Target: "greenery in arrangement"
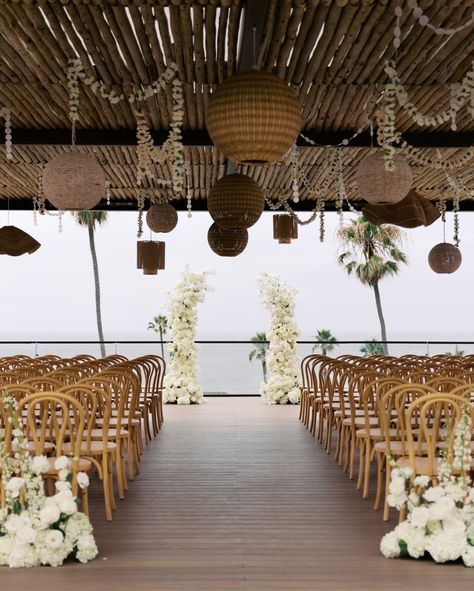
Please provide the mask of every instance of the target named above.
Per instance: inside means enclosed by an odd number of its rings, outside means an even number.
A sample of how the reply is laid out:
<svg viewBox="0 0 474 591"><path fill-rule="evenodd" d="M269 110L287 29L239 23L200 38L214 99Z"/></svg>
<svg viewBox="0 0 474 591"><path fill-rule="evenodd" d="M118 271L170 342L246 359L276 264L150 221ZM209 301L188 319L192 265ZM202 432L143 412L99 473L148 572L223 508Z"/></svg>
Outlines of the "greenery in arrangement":
<svg viewBox="0 0 474 591"><path fill-rule="evenodd" d="M77 223L82 226L86 226L88 230L89 243L93 267L95 290L96 316L99 340L101 341L100 348L102 357L106 357L106 351L104 343L104 337L102 324L100 284L98 264L95 243L95 232L96 224L100 226L107 221L107 212L103 211L81 211L74 214Z"/></svg>
<svg viewBox="0 0 474 591"><path fill-rule="evenodd" d="M314 339L318 342L312 347L312 353L321 348L322 355L325 356L329 353L333 351L337 345L337 340L332 334L330 330L326 329L317 330L317 332Z"/></svg>
<svg viewBox="0 0 474 591"><path fill-rule="evenodd" d="M261 362L264 382L268 381L267 380L267 371L266 356L269 346L268 340L265 332L257 332L256 335L251 338L251 340L255 345L249 354L249 361L253 361L254 359Z"/></svg>
<svg viewBox="0 0 474 591"><path fill-rule="evenodd" d="M373 355L384 355L385 351L383 343L380 342L375 339L371 339L370 341L366 341L366 343L360 348L360 352L366 357Z"/></svg>
<svg viewBox="0 0 474 591"><path fill-rule="evenodd" d="M161 343L161 355L164 359L165 356L164 351L164 346L163 339L167 332L168 328L168 318L164 315L159 315L154 317L152 321L148 323L147 329L159 334Z"/></svg>
<svg viewBox="0 0 474 591"><path fill-rule="evenodd" d="M453 356L464 356L465 352L464 350L459 349L458 345L456 345L455 348L454 352L446 352L446 355Z"/></svg>
<svg viewBox="0 0 474 591"><path fill-rule="evenodd" d="M363 285L367 285L373 289L381 330L381 340L385 342L387 340L385 320L383 314L379 286L379 282L387 276L399 274L400 264L407 264L406 254L400 248L400 243L404 235L398 227L390 225L376 225L369 222L362 216L349 222L339 229L338 234L342 247L346 249L339 256L339 263L349 275L354 274ZM383 352L388 355L388 346L383 344Z"/></svg>

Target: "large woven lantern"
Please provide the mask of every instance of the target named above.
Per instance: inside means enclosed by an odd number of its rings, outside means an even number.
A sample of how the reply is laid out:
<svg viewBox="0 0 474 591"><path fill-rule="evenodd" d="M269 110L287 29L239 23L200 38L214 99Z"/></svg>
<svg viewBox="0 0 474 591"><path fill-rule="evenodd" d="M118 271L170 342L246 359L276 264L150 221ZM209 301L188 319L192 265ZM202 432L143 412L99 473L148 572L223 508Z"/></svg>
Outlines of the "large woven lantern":
<svg viewBox="0 0 474 591"><path fill-rule="evenodd" d="M45 166L43 174L43 188L45 196L51 204L61 211L72 210L85 210L92 209L105 196L105 175L103 170L96 160L84 154L76 152L69 152L57 156Z"/></svg>
<svg viewBox="0 0 474 591"><path fill-rule="evenodd" d="M263 192L254 180L247 176L239 173L229 175L225 176L218 180L209 192L208 201L208 209L213 221L217 223L220 227L228 229L247 229L257 222L263 212L265 201Z"/></svg>
<svg viewBox="0 0 474 591"><path fill-rule="evenodd" d="M233 161L245 164L268 164L276 161L285 155L296 140L302 126L300 105L296 94L285 81L273 74L256 70L237 74L222 83L210 96L206 119L206 125L212 141L225 156Z"/></svg>
<svg viewBox="0 0 474 591"><path fill-rule="evenodd" d="M248 233L246 229L223 229L215 223L209 228L208 235L208 241L209 245L214 252L220 256L229 257L235 257L242 253L246 247L248 242Z"/></svg>
<svg viewBox="0 0 474 591"><path fill-rule="evenodd" d="M462 260L462 255L459 249L453 244L443 242L438 244L431 249L428 258L429 265L434 272L440 274L450 274L455 272L460 267Z"/></svg>
<svg viewBox="0 0 474 591"><path fill-rule="evenodd" d="M5 254L11 256L20 256L26 253L31 254L40 248L41 244L28 234L19 228L12 226L3 226L0 230L0 254Z"/></svg>
<svg viewBox="0 0 474 591"><path fill-rule="evenodd" d="M394 162L395 168L392 172L385 169L385 164L382 152L377 151L364 159L359 165L356 172L355 179L359 190L364 199L370 203L374 204L383 203L396 203L402 200L408 193L412 186L412 175L410 167L404 158L398 155L394 155Z"/></svg>
<svg viewBox="0 0 474 591"><path fill-rule="evenodd" d="M156 204L151 206L146 215L146 222L148 226L153 232L160 233L167 233L172 231L176 226L178 222L178 215L176 210L170 205L166 203L161 204Z"/></svg>
<svg viewBox="0 0 474 591"><path fill-rule="evenodd" d="M156 275L158 271L165 269L165 243L158 241L137 241L137 268L142 269L144 275Z"/></svg>
<svg viewBox="0 0 474 591"><path fill-rule="evenodd" d="M437 207L433 203L417 194L415 191L411 190L403 200L395 204L369 204L362 209L362 214L369 222L377 225L384 224L392 224L407 228L413 228L421 226L429 226L440 217L440 213Z"/></svg>
<svg viewBox="0 0 474 591"><path fill-rule="evenodd" d="M273 237L277 240L279 244L290 244L292 240L298 238L298 226L296 217L288 214L277 214L273 216Z"/></svg>

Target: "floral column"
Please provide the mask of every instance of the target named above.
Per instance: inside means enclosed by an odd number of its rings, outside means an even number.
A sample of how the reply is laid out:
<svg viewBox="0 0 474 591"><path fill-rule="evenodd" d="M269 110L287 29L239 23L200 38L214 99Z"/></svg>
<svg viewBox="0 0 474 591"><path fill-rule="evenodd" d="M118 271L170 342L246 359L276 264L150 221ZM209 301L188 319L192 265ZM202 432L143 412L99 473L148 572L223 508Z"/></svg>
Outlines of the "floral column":
<svg viewBox="0 0 474 591"><path fill-rule="evenodd" d="M296 291L290 285L276 277L263 272L258 280L260 295L265 306L269 311L271 315L270 325L266 333L269 340L269 348L267 354L267 364L270 376L267 382L262 383L261 395L268 404L284 404L288 403L297 404L300 399L300 391L298 377L298 369L299 365L297 351L296 341L298 334L298 328L294 319L294 298Z"/></svg>
<svg viewBox="0 0 474 591"><path fill-rule="evenodd" d="M197 304L203 302L205 292L211 289L206 283L209 272L194 273L187 269L182 274L181 278L168 302L168 319L170 326L171 343L169 347L169 354L170 360L164 380L163 398L165 403L190 404L201 404L203 396L199 383L197 372L197 348L195 343L197 319Z"/></svg>

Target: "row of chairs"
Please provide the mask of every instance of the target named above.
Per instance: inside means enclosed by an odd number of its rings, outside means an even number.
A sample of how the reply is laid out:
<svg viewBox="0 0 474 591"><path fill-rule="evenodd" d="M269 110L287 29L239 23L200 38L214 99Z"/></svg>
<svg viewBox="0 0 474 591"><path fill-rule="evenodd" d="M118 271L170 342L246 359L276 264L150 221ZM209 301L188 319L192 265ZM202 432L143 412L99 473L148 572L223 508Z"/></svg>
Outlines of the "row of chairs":
<svg viewBox="0 0 474 591"><path fill-rule="evenodd" d="M161 357L149 355L130 360L122 356L115 355L100 359L82 355L70 359L48 356L41 358L29 358L24 355L0 359L0 389L14 397L18 404L18 419L23 423L32 455L46 454L51 458L51 465L46 479L51 481L58 477L54 467L54 458L64 454L76 459L72 469L97 474L102 482L106 519L112 520L113 511L116 507L114 488L115 483L120 499L124 499L129 480L133 480L138 473L143 448L159 431L163 422L162 391L165 363ZM0 423L3 428L9 453L15 453L6 410L0 402ZM88 512L87 489L82 492L84 510Z"/></svg>
<svg viewBox="0 0 474 591"><path fill-rule="evenodd" d="M474 359L460 360L447 356L425 357L407 356L399 358L380 356L365 358L354 356L342 356L335 359L320 355L310 355L303 359L301 366L302 376L302 400L299 418L330 454L333 449L336 459L348 474L350 480L354 478L357 455L359 459L357 488L362 490L364 498L368 497L372 462L377 462L377 481L374 508L378 509L385 497L383 516L386 521L390 515L386 501L390 472L387 455L396 458L401 466L410 465L416 473L436 477L439 451L443 444L452 452L454 429L449 430L449 441L442 442L448 431L441 424L455 425L463 406L468 403L472 409L471 394L474 377Z"/></svg>

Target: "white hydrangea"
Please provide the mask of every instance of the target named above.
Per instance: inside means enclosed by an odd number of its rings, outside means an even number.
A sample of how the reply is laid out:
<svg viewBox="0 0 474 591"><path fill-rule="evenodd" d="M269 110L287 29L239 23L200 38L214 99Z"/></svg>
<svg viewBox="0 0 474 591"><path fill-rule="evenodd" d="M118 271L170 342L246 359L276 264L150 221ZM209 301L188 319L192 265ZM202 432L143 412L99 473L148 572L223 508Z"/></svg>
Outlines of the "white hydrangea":
<svg viewBox="0 0 474 591"><path fill-rule="evenodd" d="M400 549L399 539L396 533L393 531L383 536L380 545L380 549L383 555L387 558L399 558L401 550Z"/></svg>
<svg viewBox="0 0 474 591"><path fill-rule="evenodd" d="M86 472L78 472L76 476L78 486L82 489L86 489L89 485L89 478Z"/></svg>
<svg viewBox="0 0 474 591"><path fill-rule="evenodd" d="M442 563L456 560L461 557L466 550L467 544L466 538L462 536L452 535L443 531L442 530L439 534L432 535L427 538L426 550L437 563Z"/></svg>
<svg viewBox="0 0 474 591"><path fill-rule="evenodd" d="M49 472L50 465L47 457L43 455L39 455L32 458L31 463L31 469L33 473L37 475Z"/></svg>
<svg viewBox="0 0 474 591"><path fill-rule="evenodd" d="M55 461L54 466L57 471L66 470L69 468L70 462L69 458L63 455L63 456L58 457Z"/></svg>

